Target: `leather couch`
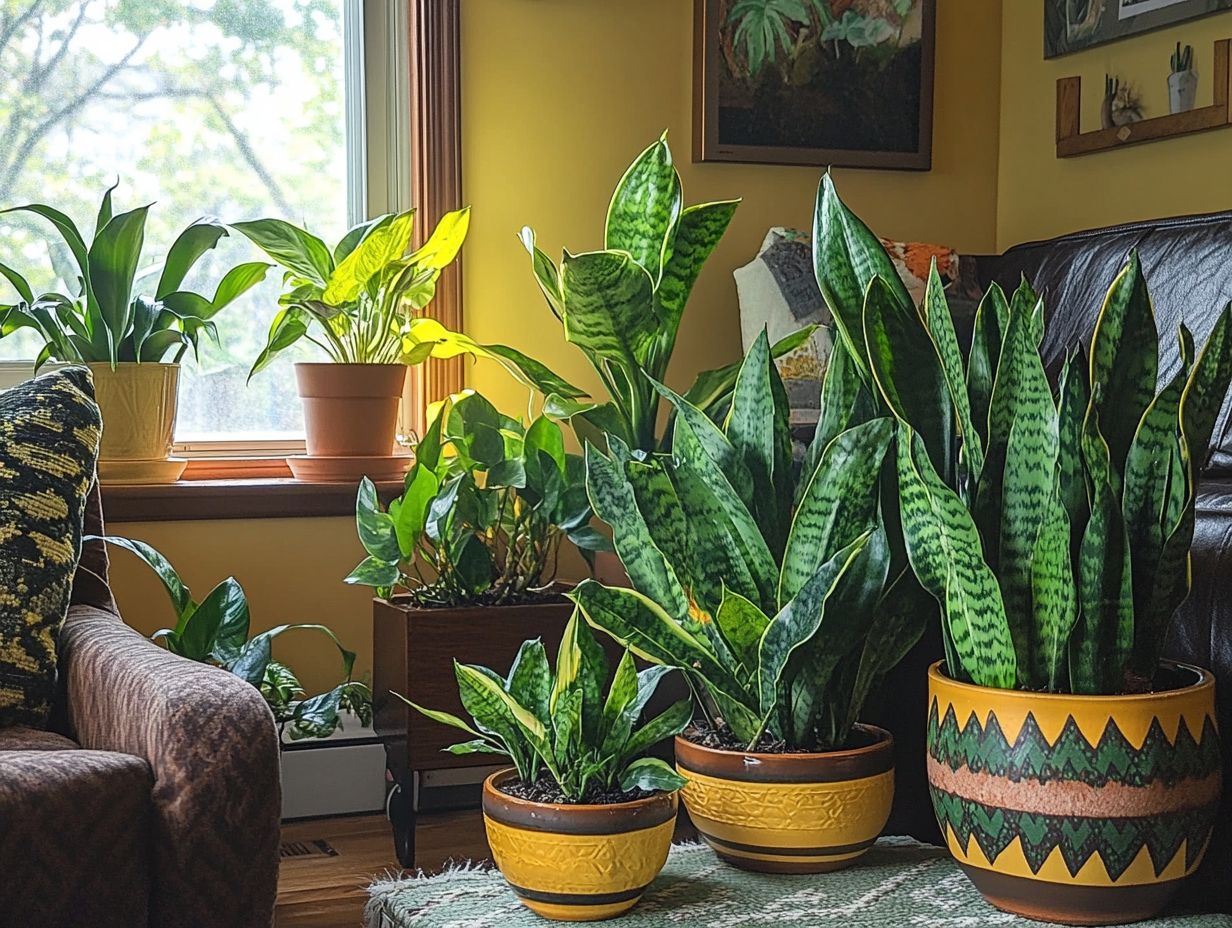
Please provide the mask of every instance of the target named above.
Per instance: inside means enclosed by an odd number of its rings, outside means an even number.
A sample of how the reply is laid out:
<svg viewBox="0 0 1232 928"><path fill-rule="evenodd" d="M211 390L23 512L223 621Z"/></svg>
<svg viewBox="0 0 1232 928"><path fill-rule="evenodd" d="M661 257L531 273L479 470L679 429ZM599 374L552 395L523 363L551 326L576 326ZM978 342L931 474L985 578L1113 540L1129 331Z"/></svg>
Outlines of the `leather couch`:
<svg viewBox="0 0 1232 928"><path fill-rule="evenodd" d="M102 542L86 543L74 583L72 602L59 639L59 701L50 731L15 728L0 729L0 928L68 928L270 928L277 885L280 806L279 751L272 715L258 691L231 674L172 655L122 623L107 584L107 555ZM103 534L97 488L87 510L85 533Z"/></svg>
<svg viewBox="0 0 1232 928"><path fill-rule="evenodd" d="M1232 212L1135 223L1087 231L1013 247L1002 255L977 257L974 264L981 291L994 280L1010 293L1024 274L1044 299L1048 323L1043 349L1049 369L1058 370L1065 351L1080 341L1087 346L1107 288L1133 248L1138 249L1154 304L1161 345L1160 381L1171 378L1181 366L1175 333L1183 320L1201 346L1220 312L1232 298ZM1224 738L1224 802L1220 821L1232 821L1232 398L1225 398L1209 449L1204 456L1193 547L1193 586L1191 595L1175 615L1165 656L1204 666L1216 674L1220 725ZM892 729L898 743L899 783L894 815L886 833L910 833L924 840L940 841L928 799L924 768L923 722L927 706L923 669L942 654L938 631L934 628L896 672L884 691L895 694L874 708L872 719ZM1217 826L1204 862L1182 901L1232 913L1232 829Z"/></svg>

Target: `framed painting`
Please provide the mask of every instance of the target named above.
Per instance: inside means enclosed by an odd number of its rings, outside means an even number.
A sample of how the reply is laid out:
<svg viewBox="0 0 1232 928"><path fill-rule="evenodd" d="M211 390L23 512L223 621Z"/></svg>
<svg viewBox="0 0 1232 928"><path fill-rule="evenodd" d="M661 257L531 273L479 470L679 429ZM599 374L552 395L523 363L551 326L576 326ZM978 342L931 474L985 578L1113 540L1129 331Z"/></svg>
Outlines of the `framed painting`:
<svg viewBox="0 0 1232 928"><path fill-rule="evenodd" d="M1045 58L1051 58L1198 17L1232 9L1232 0L1044 0Z"/></svg>
<svg viewBox="0 0 1232 928"><path fill-rule="evenodd" d="M694 81L694 160L921 170L931 167L936 0L695 0Z"/></svg>

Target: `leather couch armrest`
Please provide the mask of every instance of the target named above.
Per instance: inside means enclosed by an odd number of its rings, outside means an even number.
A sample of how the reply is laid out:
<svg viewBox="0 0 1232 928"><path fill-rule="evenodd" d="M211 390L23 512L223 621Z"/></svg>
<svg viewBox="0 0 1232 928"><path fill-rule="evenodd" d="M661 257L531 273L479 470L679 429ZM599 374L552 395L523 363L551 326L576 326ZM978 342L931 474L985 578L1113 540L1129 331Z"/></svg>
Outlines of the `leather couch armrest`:
<svg viewBox="0 0 1232 928"><path fill-rule="evenodd" d="M132 754L146 761L153 775L154 839L150 926L203 928L268 928L272 921L277 884L281 802L278 741L272 716L258 690L227 672L174 656L128 627L112 613L87 606L71 607L60 638L60 669L67 685L69 721L82 748Z"/></svg>

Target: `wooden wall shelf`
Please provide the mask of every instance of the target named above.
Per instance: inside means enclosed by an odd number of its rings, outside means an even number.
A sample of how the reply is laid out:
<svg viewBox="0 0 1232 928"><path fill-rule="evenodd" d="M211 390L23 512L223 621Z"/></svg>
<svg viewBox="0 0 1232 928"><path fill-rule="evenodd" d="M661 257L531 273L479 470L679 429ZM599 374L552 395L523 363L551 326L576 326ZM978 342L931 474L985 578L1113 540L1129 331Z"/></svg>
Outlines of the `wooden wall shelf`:
<svg viewBox="0 0 1232 928"><path fill-rule="evenodd" d="M1084 133L1080 131L1081 77L1060 78L1057 83L1057 98L1056 149L1058 158L1068 158L1146 142L1182 136L1232 125L1232 109L1229 105L1229 52L1232 40L1225 39L1215 42L1212 68L1214 75L1214 101L1211 105L1179 113L1142 120L1126 126L1095 130Z"/></svg>

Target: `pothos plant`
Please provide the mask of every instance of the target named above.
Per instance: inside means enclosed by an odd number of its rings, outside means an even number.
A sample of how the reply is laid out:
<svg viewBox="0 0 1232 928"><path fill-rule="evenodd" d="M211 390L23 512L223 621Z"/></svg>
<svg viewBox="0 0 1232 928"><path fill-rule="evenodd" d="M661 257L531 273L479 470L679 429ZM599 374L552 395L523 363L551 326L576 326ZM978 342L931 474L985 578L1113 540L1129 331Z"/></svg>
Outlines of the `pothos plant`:
<svg viewBox="0 0 1232 928"><path fill-rule="evenodd" d="M52 207L40 203L4 209L0 213L27 212L45 219L55 228L74 264L61 271L70 291L35 293L25 276L0 262L0 275L7 279L18 295L17 303L0 306L0 338L24 328L36 331L44 343L36 359L36 369L48 361L98 363L179 361L190 346L196 352L202 332L217 340L215 315L264 278L270 265L259 262L244 263L227 270L209 297L183 288L184 281L197 262L228 234L223 225L211 219L198 219L181 232L163 256L161 265L143 266L148 205L115 215L111 195L118 183L105 191L99 208L92 238L87 241L72 218Z"/></svg>
<svg viewBox="0 0 1232 928"><path fill-rule="evenodd" d="M1159 387L1159 336L1141 264L1136 252L1112 282L1086 352L1078 346L1067 355L1055 385L1048 377L1040 350L1046 323L1044 303L1025 280L1009 299L993 285L978 308L970 357L963 359L935 265L921 307L914 306L879 241L841 202L827 176L819 194L815 232L816 274L837 326L840 392L897 420L896 460L902 535L916 577L941 605L948 673L983 686L1088 694L1138 693L1152 687L1171 618L1190 590L1190 556L1199 470L1232 375L1232 303L1220 313L1201 352L1183 323L1177 331L1180 365Z"/></svg>
<svg viewBox="0 0 1232 928"><path fill-rule="evenodd" d="M668 432L659 433L661 397L653 383L664 381L689 296L703 266L729 225L739 201L730 199L684 207L681 181L665 134L635 159L618 183L607 210L602 250L574 253L565 251L559 267L537 246L535 232L526 226L520 237L531 257L533 272L550 310L563 327L566 340L583 352L606 390L606 399L591 401L585 392L548 371L540 371L535 384L546 394L545 413L570 421L581 438L601 445L610 434L631 448L648 452L664 449ZM730 395L737 364L702 373L684 396L700 408L719 411ZM774 352L778 357L805 343L812 332L808 328L775 343Z"/></svg>
<svg viewBox="0 0 1232 928"><path fill-rule="evenodd" d="M591 512L584 485L584 465L579 455L566 453L561 427L543 415L527 424L502 414L478 393L466 392L439 404L415 450L415 462L405 479L404 493L382 510L374 485L366 478L360 485L357 501L357 528L367 556L345 581L375 587L382 597L401 590L418 606L500 605L531 601L552 591L559 547L566 538L585 554L609 548L607 540L590 526Z"/></svg>
<svg viewBox="0 0 1232 928"><path fill-rule="evenodd" d="M553 673L542 640L524 641L506 678L484 667L454 662L461 703L472 718L471 724L451 714L404 702L430 719L464 731L470 739L445 749L454 754L484 753L509 757L524 784L537 784L546 775L565 803L584 803L600 797L610 798L613 792L674 791L684 785L684 778L661 759L642 756L650 747L684 730L691 718L690 701L679 701L661 714L641 724L641 716L667 669L657 665L638 671L629 652L625 651L609 683L609 660L584 622L575 613L566 627Z"/></svg>
<svg viewBox="0 0 1232 928"><path fill-rule="evenodd" d="M365 725L371 724L371 691L365 683L351 679L356 655L343 647L336 635L327 626L316 624L282 624L250 637L250 612L246 594L233 576L221 581L200 601L195 600L169 561L153 547L141 541L115 536L89 536L86 540L99 539L134 554L156 574L169 595L176 617L175 625L157 630L151 638L163 644L170 652L193 661L218 666L257 688L268 703L281 732L285 731L292 740L326 737L342 725L339 710L349 710ZM341 681L327 692L308 696L291 667L271 657L274 639L293 631L316 632L331 641L341 657Z"/></svg>
<svg viewBox="0 0 1232 928"><path fill-rule="evenodd" d="M748 750L830 750L848 745L865 697L921 636L927 616L914 607L913 582L904 556L894 556L885 521L894 500L883 498L882 473L893 442L894 421L851 406L830 377L824 392L819 454L799 470L793 465L789 426L789 404L763 332L739 367L728 415L719 426L702 409L658 383L652 385L677 412L670 454L637 455L618 436L610 436L607 455L592 445L587 450L587 487L596 514L611 527L615 546L634 589L609 588L587 579L570 594L587 620L648 661L679 668L691 682L707 722Z"/></svg>

